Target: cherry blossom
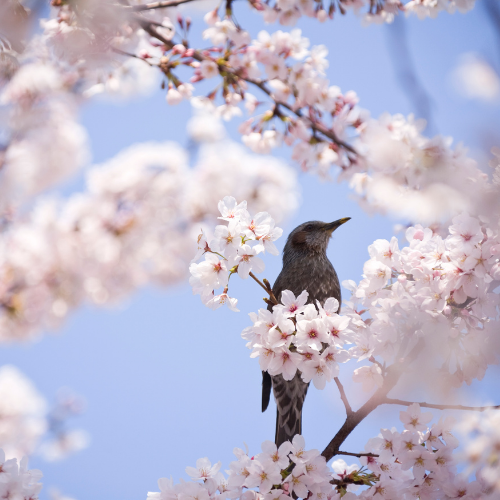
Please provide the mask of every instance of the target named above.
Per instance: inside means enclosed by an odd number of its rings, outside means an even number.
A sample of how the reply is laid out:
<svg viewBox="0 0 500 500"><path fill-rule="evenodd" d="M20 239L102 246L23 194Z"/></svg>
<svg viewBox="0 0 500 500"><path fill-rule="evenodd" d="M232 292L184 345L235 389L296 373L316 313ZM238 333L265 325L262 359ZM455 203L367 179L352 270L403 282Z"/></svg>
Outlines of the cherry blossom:
<svg viewBox="0 0 500 500"><path fill-rule="evenodd" d="M432 415L430 412L422 413L421 414L420 407L416 402L408 407L408 410L400 412L400 419L403 423L406 429L411 430L422 431L426 428L426 424L432 420Z"/></svg>
<svg viewBox="0 0 500 500"><path fill-rule="evenodd" d="M28 470L28 460L24 456L18 464L16 457L5 461L5 452L0 448L0 494L6 498L18 498L21 500L38 500L38 495L42 488L42 483L39 482L42 476L42 471L35 469Z"/></svg>
<svg viewBox="0 0 500 500"><path fill-rule="evenodd" d="M205 260L200 263L191 263L190 268L191 277L190 281L194 293L200 294L203 302L208 306L214 309L223 303L227 303L231 310L236 311L236 299L230 299L227 295L230 275L237 273L242 279L246 279L254 273L261 273L265 267L264 262L258 255L270 249L271 253L275 254L275 248L261 243L264 238L276 239L283 233L280 228L275 227L275 222L267 212L260 212L252 217L247 210L247 201L237 204L235 197L227 196L217 204L221 215L220 219L228 222L228 226L218 225L214 233L215 237L210 244L204 244L202 252L197 253L198 258L203 255ZM225 289L221 295L214 296L214 290L221 287Z"/></svg>
<svg viewBox="0 0 500 500"><path fill-rule="evenodd" d="M218 472L221 466L221 462L219 462L213 466L212 466L210 461L206 458L199 458L196 463L196 468L192 467L186 467L186 473L194 480L205 480L214 477Z"/></svg>
<svg viewBox="0 0 500 500"><path fill-rule="evenodd" d="M354 370L353 375L353 381L357 382L362 383L362 390L366 392L372 391L374 387L381 387L383 382L382 371L378 365L374 364L370 366L364 366Z"/></svg>
<svg viewBox="0 0 500 500"><path fill-rule="evenodd" d="M338 374L338 363L345 363L350 357L347 351L341 348L345 342L340 335L330 335L332 324L337 324L340 330L347 330L349 319L331 312L329 316L321 316L313 305L304 306L308 294L304 292L296 299L291 291L285 290L282 294L282 304L274 305L272 313L261 308L257 314L250 315L254 325L242 331L242 338L249 340L247 347L252 350L251 357L259 357L260 367L273 375L281 374L287 380L291 380L299 369L304 382L312 381L317 388L323 389L326 383ZM333 303L328 299L325 304L330 311Z"/></svg>

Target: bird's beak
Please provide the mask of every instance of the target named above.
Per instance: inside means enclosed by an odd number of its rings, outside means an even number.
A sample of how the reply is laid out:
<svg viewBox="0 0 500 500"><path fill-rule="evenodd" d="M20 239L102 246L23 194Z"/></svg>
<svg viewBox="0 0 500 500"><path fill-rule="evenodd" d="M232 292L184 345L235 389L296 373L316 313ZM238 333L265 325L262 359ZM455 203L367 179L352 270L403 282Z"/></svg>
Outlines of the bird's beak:
<svg viewBox="0 0 500 500"><path fill-rule="evenodd" d="M351 219L350 217L346 217L324 225L322 229L331 233L337 229L337 228Z"/></svg>

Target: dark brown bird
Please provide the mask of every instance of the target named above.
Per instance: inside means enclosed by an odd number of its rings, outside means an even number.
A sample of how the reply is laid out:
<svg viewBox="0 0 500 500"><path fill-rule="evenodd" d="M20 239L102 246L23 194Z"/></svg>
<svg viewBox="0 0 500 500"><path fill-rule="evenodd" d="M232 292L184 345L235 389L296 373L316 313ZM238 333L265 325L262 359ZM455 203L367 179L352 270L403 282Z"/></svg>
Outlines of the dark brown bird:
<svg viewBox="0 0 500 500"><path fill-rule="evenodd" d="M272 289L276 299L280 302L282 290L289 290L297 296L305 289L308 293L308 303L316 304L316 299L323 305L327 298L334 297L341 303L341 291L339 281L335 269L326 256L326 252L331 235L340 226L351 218L343 218L331 223L316 221L307 222L300 225L291 232L287 240L283 254L283 267ZM299 371L291 381L285 381L281 375L272 376L267 372L263 372L262 395L262 412L268 408L272 386L277 406L277 414L275 442L278 447L284 442L293 438L293 436L302 432L302 409L309 384L302 381ZM270 305L268 309L273 310Z"/></svg>

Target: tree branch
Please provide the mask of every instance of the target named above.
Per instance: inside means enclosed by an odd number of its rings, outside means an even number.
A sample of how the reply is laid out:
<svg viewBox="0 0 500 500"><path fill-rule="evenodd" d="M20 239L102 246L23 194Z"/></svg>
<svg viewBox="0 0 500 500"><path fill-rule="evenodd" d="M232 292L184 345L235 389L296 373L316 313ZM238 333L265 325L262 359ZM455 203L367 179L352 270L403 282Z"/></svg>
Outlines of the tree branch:
<svg viewBox="0 0 500 500"><path fill-rule="evenodd" d="M348 416L353 413L353 411L349 403L343 386L338 377L335 377L334 380L338 388L342 402L343 402L345 407L347 416Z"/></svg>
<svg viewBox="0 0 500 500"><path fill-rule="evenodd" d="M360 457L379 457L379 455L371 453L355 453L340 451L339 451L335 454L338 455L342 455Z"/></svg>
<svg viewBox="0 0 500 500"><path fill-rule="evenodd" d="M129 5L117 5L121 8L134 12L140 12L145 11L162 8L174 7L183 4L191 2L196 0L168 0L166 1L159 1L141 5L127 6Z"/></svg>
<svg viewBox="0 0 500 500"><path fill-rule="evenodd" d="M315 123L303 114L300 109L294 110L292 106L286 103L272 99L276 104L285 108L298 117L307 120L311 129L323 135L328 138L337 145L357 156L356 150L351 146L338 138L333 130L329 130L322 125ZM160 35L149 20L136 16L136 20L146 32L166 45L167 49L172 49L174 43ZM272 94L263 81L255 80L249 78L245 78L230 70L223 65L219 65L219 69L230 75L237 79L241 79L257 87L269 96ZM206 59L199 51L195 51L192 57L196 60L200 62Z"/></svg>
<svg viewBox="0 0 500 500"><path fill-rule="evenodd" d="M156 66L156 64L153 64L147 60L134 54L130 53L114 47L110 47L112 51L121 55L130 57L138 59L144 62L150 66Z"/></svg>
<svg viewBox="0 0 500 500"><path fill-rule="evenodd" d="M272 290L269 285L269 282L266 279L265 281L268 285L267 287L263 282L262 282L251 272L250 271L249 275L255 281L264 289L269 296L270 300L273 304L274 305L278 305L279 303L273 293Z"/></svg>
<svg viewBox="0 0 500 500"><path fill-rule="evenodd" d="M417 357L423 347L423 341L419 341L413 348L406 357L388 367L384 379L383 385L369 398L367 402L356 411L348 414L344 423L323 451L322 454L325 458L327 462L338 453L340 447L351 433L363 419L385 401L388 393L397 383L405 367Z"/></svg>
<svg viewBox="0 0 500 500"><path fill-rule="evenodd" d="M357 154L356 150L348 144L340 140L333 131L334 130L329 130L322 126L313 122L307 117L304 116L300 109L294 110L292 106L286 103L279 101L273 99L276 104L285 108L294 114L298 117L304 119L308 121L310 126L313 130L322 134L331 140L336 144L340 146L354 154ZM269 96L273 93L266 87L264 82L247 78L241 78L244 80L256 86Z"/></svg>
<svg viewBox="0 0 500 500"><path fill-rule="evenodd" d="M480 411L484 411L490 409L500 409L500 405L492 406L474 407L470 406L456 405L442 405L423 402L417 402L422 407L444 410L457 410ZM416 402L406 401L398 399L385 398L385 400L380 404L393 404L405 406L410 406Z"/></svg>
<svg viewBox="0 0 500 500"><path fill-rule="evenodd" d="M352 485L366 485L364 481L360 479L358 480L351 479L347 478L343 479L331 479L329 483L337 486L344 487L354 484Z"/></svg>

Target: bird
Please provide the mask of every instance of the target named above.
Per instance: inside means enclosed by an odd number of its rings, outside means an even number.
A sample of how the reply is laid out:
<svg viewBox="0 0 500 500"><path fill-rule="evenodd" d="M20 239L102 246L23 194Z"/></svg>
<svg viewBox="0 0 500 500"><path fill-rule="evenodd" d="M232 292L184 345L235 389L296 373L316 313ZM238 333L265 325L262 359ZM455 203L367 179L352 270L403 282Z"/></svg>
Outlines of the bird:
<svg viewBox="0 0 500 500"><path fill-rule="evenodd" d="M350 220L350 216L330 223L315 221L305 222L294 229L289 235L283 251L283 267L272 288L273 294L279 303L281 299L281 293L285 290L290 290L296 297L305 289L308 293L308 303L316 304L317 300L322 306L328 297L335 297L341 305L341 292L339 280L336 271L326 255L328 244L333 232L343 224ZM277 411L275 443L278 447L285 441L291 441L294 435L302 433L302 410L309 383L304 383L298 370L293 380L285 381L281 375L271 376L267 371L263 371L262 392L262 413L268 408L272 387L277 406ZM269 304L268 309L272 311L273 304Z"/></svg>

